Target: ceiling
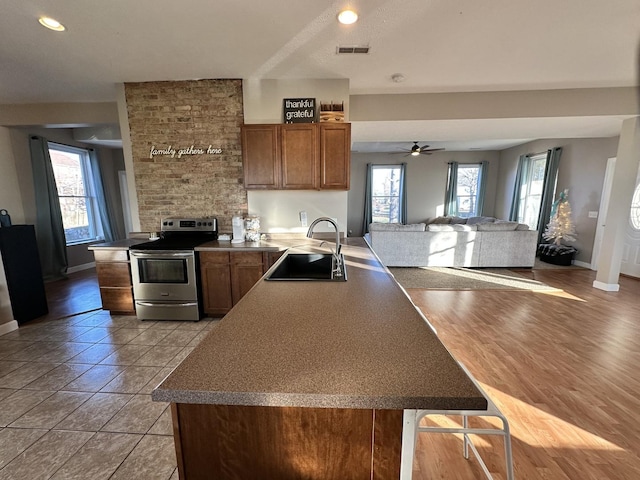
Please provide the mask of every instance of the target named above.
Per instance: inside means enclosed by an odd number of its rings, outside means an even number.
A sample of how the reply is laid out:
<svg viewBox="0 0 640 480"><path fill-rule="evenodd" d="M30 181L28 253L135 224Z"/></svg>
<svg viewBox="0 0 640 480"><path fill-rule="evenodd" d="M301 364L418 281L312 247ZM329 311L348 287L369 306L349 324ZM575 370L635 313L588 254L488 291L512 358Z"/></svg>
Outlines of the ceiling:
<svg viewBox="0 0 640 480"><path fill-rule="evenodd" d="M271 79L349 79L350 94L465 92L637 86L640 4L639 0L539 0L534 2L521 0L361 0L348 1L288 0L250 1L212 0L116 0L82 3L69 0L0 0L0 109L2 104L116 101L116 84L124 82L210 78ZM454 125L436 120L353 125L354 151L391 151L414 141L451 149L500 149L537 138L618 135L621 122L620 117L561 119L553 126L534 119L511 122L461 121ZM339 25L335 19L339 9L349 5L359 13L359 22L350 26ZM62 33L46 30L36 22L40 15L53 16L68 28ZM371 49L367 55L337 55L336 46L368 45ZM405 81L393 82L392 75L402 73Z"/></svg>

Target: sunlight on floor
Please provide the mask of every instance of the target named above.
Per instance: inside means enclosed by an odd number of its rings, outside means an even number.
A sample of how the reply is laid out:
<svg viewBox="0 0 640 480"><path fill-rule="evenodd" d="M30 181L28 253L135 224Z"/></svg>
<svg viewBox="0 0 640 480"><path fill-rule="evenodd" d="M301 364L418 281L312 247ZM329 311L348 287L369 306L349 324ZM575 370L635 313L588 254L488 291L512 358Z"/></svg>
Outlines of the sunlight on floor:
<svg viewBox="0 0 640 480"><path fill-rule="evenodd" d="M594 450L593 446L598 445L599 449L611 452L625 452L625 449L597 435L565 421L542 409L522 401L501 391L479 382L482 387L502 411L510 422L512 438L539 448L560 449L581 449ZM517 421L518 417L527 419L526 425ZM503 407L503 403L509 406L508 410ZM535 444L531 442L535 439Z"/></svg>
<svg viewBox="0 0 640 480"><path fill-rule="evenodd" d="M474 270L462 268L440 267L426 267L448 275L480 281L517 289L529 290L562 291L541 282L523 277L516 273L512 272L508 274L504 274L493 271L481 270Z"/></svg>
<svg viewBox="0 0 640 480"><path fill-rule="evenodd" d="M547 295L548 295L575 301L586 302L586 300L582 299L563 290L557 289L559 290L551 291L543 291L535 292Z"/></svg>

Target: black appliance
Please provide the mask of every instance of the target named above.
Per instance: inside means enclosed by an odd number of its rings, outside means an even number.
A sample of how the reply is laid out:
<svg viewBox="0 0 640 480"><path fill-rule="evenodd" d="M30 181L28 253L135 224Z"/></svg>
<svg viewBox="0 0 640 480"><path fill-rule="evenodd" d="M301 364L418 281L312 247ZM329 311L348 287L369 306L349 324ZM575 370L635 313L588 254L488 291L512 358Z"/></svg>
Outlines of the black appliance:
<svg viewBox="0 0 640 480"><path fill-rule="evenodd" d="M0 226L0 253L2 257L9 295L14 319L20 324L47 314L48 308L34 226L29 225Z"/></svg>
<svg viewBox="0 0 640 480"><path fill-rule="evenodd" d="M142 320L185 320L198 321L202 316L201 290L199 283L198 266L194 248L206 242L217 239L217 218L169 218L162 220L160 238L131 247L130 252L134 299L137 317Z"/></svg>

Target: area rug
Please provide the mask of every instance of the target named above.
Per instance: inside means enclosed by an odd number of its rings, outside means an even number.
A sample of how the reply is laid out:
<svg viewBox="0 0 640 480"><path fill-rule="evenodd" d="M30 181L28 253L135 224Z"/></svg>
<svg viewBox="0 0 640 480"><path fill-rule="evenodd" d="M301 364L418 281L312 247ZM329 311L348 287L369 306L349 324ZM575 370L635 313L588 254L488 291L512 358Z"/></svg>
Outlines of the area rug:
<svg viewBox="0 0 640 480"><path fill-rule="evenodd" d="M485 289L500 290L558 291L558 289L535 280L530 279L508 269L484 268L480 269L437 267L393 267L389 269L401 286L408 288L455 290L481 290Z"/></svg>

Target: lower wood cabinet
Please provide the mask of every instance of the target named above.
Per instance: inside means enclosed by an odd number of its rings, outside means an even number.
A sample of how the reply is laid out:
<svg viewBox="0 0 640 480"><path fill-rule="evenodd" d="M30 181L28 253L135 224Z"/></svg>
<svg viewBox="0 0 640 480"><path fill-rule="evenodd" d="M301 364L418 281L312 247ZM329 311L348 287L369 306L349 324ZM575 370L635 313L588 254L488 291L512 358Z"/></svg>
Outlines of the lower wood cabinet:
<svg viewBox="0 0 640 480"><path fill-rule="evenodd" d="M403 423L403 410L280 407L193 404L171 404L171 408L180 480L219 479L253 479L259 478L276 479L341 480L397 480L400 476Z"/></svg>
<svg viewBox="0 0 640 480"><path fill-rule="evenodd" d="M94 254L96 262L96 269L102 304L102 308L113 313L128 314L135 314L135 309L128 251L124 250L94 250Z"/></svg>
<svg viewBox="0 0 640 480"><path fill-rule="evenodd" d="M202 295L205 314L217 316L226 314L232 307L233 303L231 285L231 275L230 256L229 252L199 252Z"/></svg>
<svg viewBox="0 0 640 480"><path fill-rule="evenodd" d="M260 251L250 252L204 251L199 253L201 286L204 310L205 314L216 316L225 315L260 279L272 264L281 256L283 252L268 252Z"/></svg>

